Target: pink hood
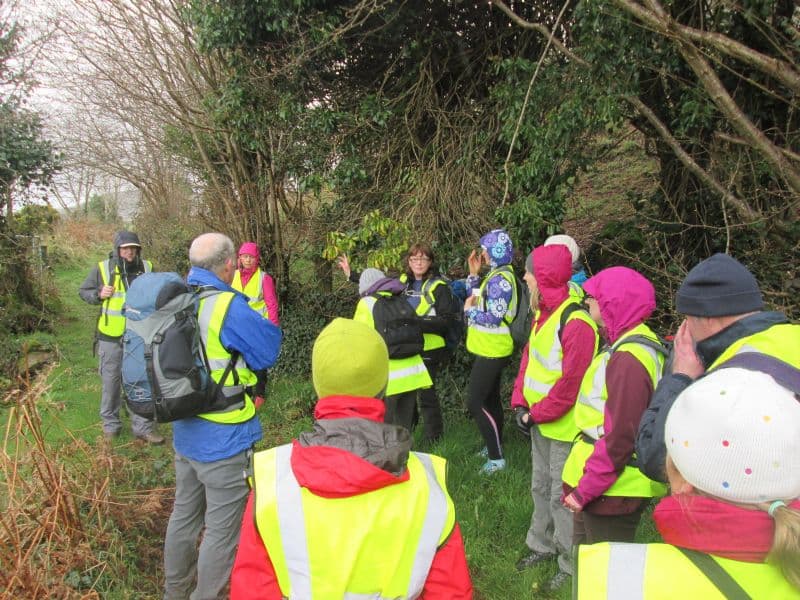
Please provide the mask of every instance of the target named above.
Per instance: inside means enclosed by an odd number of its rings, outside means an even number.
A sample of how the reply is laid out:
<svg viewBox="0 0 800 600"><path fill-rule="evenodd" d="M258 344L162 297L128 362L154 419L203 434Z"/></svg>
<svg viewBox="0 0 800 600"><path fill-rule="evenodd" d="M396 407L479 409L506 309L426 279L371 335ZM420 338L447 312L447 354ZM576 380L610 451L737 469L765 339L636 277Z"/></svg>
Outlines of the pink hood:
<svg viewBox="0 0 800 600"><path fill-rule="evenodd" d="M238 256L241 256L243 254L247 254L252 256L258 259L259 253L257 244L254 242L244 242L241 246L238 252Z"/></svg>
<svg viewBox="0 0 800 600"><path fill-rule="evenodd" d="M618 266L605 269L599 272L584 283L583 287L587 294L595 298L598 302L600 313L605 325L605 331L609 342L613 343L625 332L648 319L655 309L655 291L653 285L641 274L630 268Z"/></svg>
<svg viewBox="0 0 800 600"><path fill-rule="evenodd" d="M242 280L242 284L246 285L252 275L258 267L258 263L259 253L257 244L253 242L246 242L241 245L237 257L246 254L255 257L256 261L250 269L245 269L243 265L239 261L238 266Z"/></svg>
<svg viewBox="0 0 800 600"><path fill-rule="evenodd" d="M539 246L534 249L531 254L534 275L541 295L544 306L554 310L568 297L568 282L572 274L572 264L570 252L565 245L552 245L550 246Z"/></svg>

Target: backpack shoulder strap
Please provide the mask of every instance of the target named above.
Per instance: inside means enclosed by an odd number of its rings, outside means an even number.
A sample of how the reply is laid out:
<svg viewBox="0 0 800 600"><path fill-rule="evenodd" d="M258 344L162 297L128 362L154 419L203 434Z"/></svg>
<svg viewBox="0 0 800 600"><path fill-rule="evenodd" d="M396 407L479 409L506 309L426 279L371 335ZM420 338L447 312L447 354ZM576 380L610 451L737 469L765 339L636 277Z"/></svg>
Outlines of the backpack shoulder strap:
<svg viewBox="0 0 800 600"><path fill-rule="evenodd" d="M735 355L712 370L734 367L763 372L773 377L778 383L796 394L800 394L800 369L775 357L759 352L743 352Z"/></svg>
<svg viewBox="0 0 800 600"><path fill-rule="evenodd" d="M725 598L729 600L752 600L749 595L733 578L728 572L724 569L709 555L693 550L678 547L677 549L689 560L693 563L695 567L709 579Z"/></svg>
<svg viewBox="0 0 800 600"><path fill-rule="evenodd" d="M571 315L577 311L582 311L586 312L586 309L580 304L576 302L570 302L565 308L562 312L560 318L560 325L558 333L559 341L561 341L563 333L564 328L568 321Z"/></svg>
<svg viewBox="0 0 800 600"><path fill-rule="evenodd" d="M669 355L669 350L662 342L641 334L636 334L623 339L620 343L613 345L611 351L612 353L625 345L631 343L636 343L650 348L666 357Z"/></svg>

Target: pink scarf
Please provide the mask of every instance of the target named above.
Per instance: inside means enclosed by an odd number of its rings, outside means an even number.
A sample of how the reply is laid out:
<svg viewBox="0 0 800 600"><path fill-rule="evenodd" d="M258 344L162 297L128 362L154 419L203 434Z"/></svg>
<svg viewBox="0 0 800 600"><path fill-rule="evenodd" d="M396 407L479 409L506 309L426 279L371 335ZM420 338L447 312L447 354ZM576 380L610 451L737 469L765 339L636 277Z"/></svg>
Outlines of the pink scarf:
<svg viewBox="0 0 800 600"><path fill-rule="evenodd" d="M666 497L659 502L653 515L657 528L666 543L743 562L764 562L772 546L774 533L774 520L764 511L739 507L720 500L698 495L677 495ZM791 508L800 508L800 499L789 504Z"/></svg>
<svg viewBox="0 0 800 600"><path fill-rule="evenodd" d="M239 261L239 271L243 289L247 284L252 276L258 268L257 262L253 267L249 269L245 269Z"/></svg>

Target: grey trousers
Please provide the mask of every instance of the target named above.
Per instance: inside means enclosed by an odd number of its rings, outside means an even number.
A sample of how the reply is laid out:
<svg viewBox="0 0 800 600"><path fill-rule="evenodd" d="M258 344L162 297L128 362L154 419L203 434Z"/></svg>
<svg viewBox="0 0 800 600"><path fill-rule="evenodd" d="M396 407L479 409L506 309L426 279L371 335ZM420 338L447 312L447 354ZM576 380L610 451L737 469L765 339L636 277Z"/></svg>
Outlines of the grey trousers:
<svg viewBox="0 0 800 600"><path fill-rule="evenodd" d="M538 426L533 426L531 431L532 479L531 491L534 507L531 523L526 539L527 546L533 551L558 554L558 565L561 570L571 575L573 571L571 552L573 532L573 516L560 502L562 491L562 470L571 449L571 443L551 439L543 436L540 432Z"/></svg>
<svg viewBox="0 0 800 600"><path fill-rule="evenodd" d="M209 463L203 463L175 454L176 486L174 507L167 528L164 550L165 580L165 600L195 600L218 599L228 583L239 539L242 518L249 490L245 475L251 451L247 450L229 458ZM199 547L197 543L202 530L203 534Z"/></svg>
<svg viewBox="0 0 800 600"><path fill-rule="evenodd" d="M120 431L122 427L120 416L120 409L123 402L122 397L121 376L123 349L120 341L101 340L98 341L99 371L102 383L102 391L100 409L100 415L104 432L113 434ZM156 424L152 421L128 411L131 419L132 431L135 436L142 436L153 431Z"/></svg>

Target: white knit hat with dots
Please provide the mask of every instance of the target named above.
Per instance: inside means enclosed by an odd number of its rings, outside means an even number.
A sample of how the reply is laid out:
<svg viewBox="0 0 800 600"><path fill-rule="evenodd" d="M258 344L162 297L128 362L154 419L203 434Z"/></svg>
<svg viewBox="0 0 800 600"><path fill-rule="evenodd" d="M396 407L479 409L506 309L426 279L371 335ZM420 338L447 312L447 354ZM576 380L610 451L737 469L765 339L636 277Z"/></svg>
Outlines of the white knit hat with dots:
<svg viewBox="0 0 800 600"><path fill-rule="evenodd" d="M666 421L665 438L668 453L673 463L685 480L701 491L724 500L745 503L757 503L778 500L790 500L800 497L800 403L794 394L765 373L737 368L723 368L714 371L692 384L681 393L671 408Z"/></svg>

